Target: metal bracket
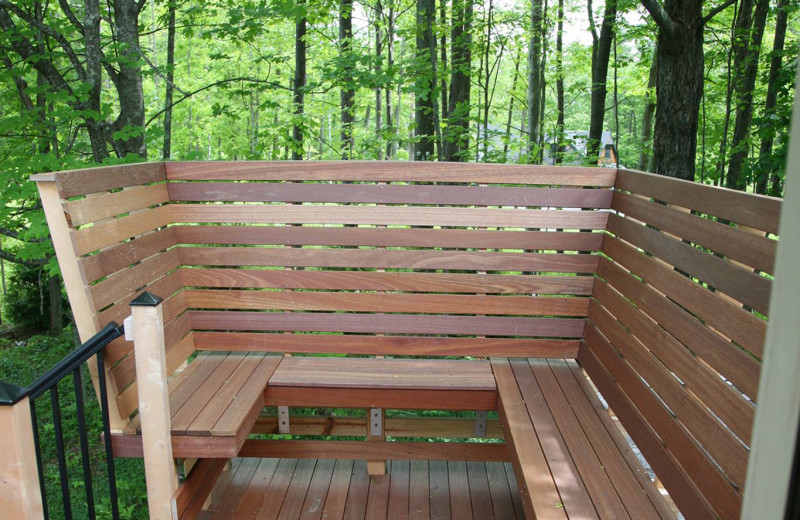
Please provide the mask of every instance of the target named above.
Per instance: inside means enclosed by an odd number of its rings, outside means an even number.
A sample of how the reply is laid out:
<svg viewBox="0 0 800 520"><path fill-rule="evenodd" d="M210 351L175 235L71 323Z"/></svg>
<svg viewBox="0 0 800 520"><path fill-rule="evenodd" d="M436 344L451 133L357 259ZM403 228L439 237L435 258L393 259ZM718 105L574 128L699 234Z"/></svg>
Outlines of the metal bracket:
<svg viewBox="0 0 800 520"><path fill-rule="evenodd" d="M370 411L370 436L381 436L383 433L382 408L371 408Z"/></svg>
<svg viewBox="0 0 800 520"><path fill-rule="evenodd" d="M487 411L476 411L475 418L475 429L474 431L475 437L485 437L487 429Z"/></svg>
<svg viewBox="0 0 800 520"><path fill-rule="evenodd" d="M289 410L289 406L278 406L278 430L280 434L290 434Z"/></svg>
<svg viewBox="0 0 800 520"><path fill-rule="evenodd" d="M134 341L133 323L133 319L132 315L124 319L123 323L125 336L125 341Z"/></svg>

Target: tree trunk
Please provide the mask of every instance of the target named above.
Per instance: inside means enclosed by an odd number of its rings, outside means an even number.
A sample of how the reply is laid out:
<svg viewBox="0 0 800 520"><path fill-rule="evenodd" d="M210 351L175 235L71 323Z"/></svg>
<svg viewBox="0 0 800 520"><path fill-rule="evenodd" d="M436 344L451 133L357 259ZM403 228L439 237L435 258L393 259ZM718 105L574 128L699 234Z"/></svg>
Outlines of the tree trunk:
<svg viewBox="0 0 800 520"><path fill-rule="evenodd" d="M519 67L521 60L521 49L518 49L517 55L515 61L515 67L509 99L509 104L505 132L505 140L503 148L503 163L507 162L508 158L508 149L511 138L511 130L513 115L514 103L516 99L515 95L519 73Z"/></svg>
<svg viewBox="0 0 800 520"><path fill-rule="evenodd" d="M393 127L392 104L391 100L392 96L392 90L391 85L387 84L384 90L385 94L385 103L386 123L389 130L389 137L386 143L386 156L387 160L391 159L396 156L395 145L396 147L396 139L392 136L396 135ZM395 29L395 21L394 6L390 5L387 22L386 33L387 67L391 70L394 64L394 48L393 44Z"/></svg>
<svg viewBox="0 0 800 520"><path fill-rule="evenodd" d="M444 138L444 161L464 161L469 147L471 65L473 4L471 0L453 0L451 18L451 74L448 105L448 123Z"/></svg>
<svg viewBox="0 0 800 520"><path fill-rule="evenodd" d="M767 82L767 91L764 108L764 114L768 116L773 112L777 104L777 98L779 86L779 77L787 27L788 13L788 0L779 0L777 8L777 15L775 25L775 33L771 57L770 69ZM766 166L767 162L772 154L774 136L774 132L768 132L761 140L759 155L759 177L756 184L756 193L767 194L767 183L770 179L770 186L769 195L776 196L781 196L780 178L773 169Z"/></svg>
<svg viewBox="0 0 800 520"><path fill-rule="evenodd" d="M660 26L657 47L657 85L656 118L654 132L654 156L656 173L694 181L699 107L702 95L704 78L703 31L705 23L702 14L702 0L668 0L662 10L653 0L642 0L645 6Z"/></svg>
<svg viewBox="0 0 800 520"><path fill-rule="evenodd" d="M557 15L556 54L555 60L556 78L557 118L555 139L556 141L554 160L554 164L559 164L563 163L565 127L565 111L564 88L563 65L563 29L564 7L564 0L558 0Z"/></svg>
<svg viewBox="0 0 800 520"><path fill-rule="evenodd" d="M381 30L383 14L383 7L381 1L378 0L376 4L375 21L375 53L376 57L375 70L376 77L382 77L382 39ZM382 92L381 85L379 82L375 89L375 132L378 139L378 160L383 159L383 150L380 144L380 138L383 132L382 123Z"/></svg>
<svg viewBox="0 0 800 520"><path fill-rule="evenodd" d="M119 63L119 79L116 85L120 107L119 115L112 126L114 132L125 131L127 136L114 140L114 144L117 154L122 157L132 154L147 158L145 135L145 114L141 62L141 52L139 44L139 29L138 24L139 8L137 2L133 0L114 0L114 18L117 30L117 35L122 48Z"/></svg>
<svg viewBox="0 0 800 520"><path fill-rule="evenodd" d="M353 138L354 108L355 91L354 86L353 69L351 65L352 55L352 18L353 0L340 0L339 32L340 56L344 61L342 73L342 85L340 93L341 143L341 159L353 159L354 142Z"/></svg>
<svg viewBox="0 0 800 520"><path fill-rule="evenodd" d="M164 135L163 142L163 151L162 156L164 160L171 160L172 122L172 114L175 56L175 41L176 31L175 27L176 9L176 0L168 0L168 23L167 46L166 74L167 78L165 89Z"/></svg>
<svg viewBox="0 0 800 520"><path fill-rule="evenodd" d="M435 40L433 36L433 24L435 16L434 0L417 0L416 7L417 11L416 18L417 63L418 67L415 90L415 135L414 160L430 160L434 158L434 146L435 140L434 117L435 76L431 56L435 56Z"/></svg>
<svg viewBox="0 0 800 520"><path fill-rule="evenodd" d="M304 136L302 121L304 114L304 97L306 81L306 44L305 40L307 21L305 11L300 16L296 21L295 34L296 39L295 44L295 68L293 88L293 99L294 111L292 135L292 160L303 160L304 150L303 144ZM300 9L305 9L305 2L302 1L298 3Z"/></svg>
<svg viewBox="0 0 800 520"><path fill-rule="evenodd" d="M49 310L49 321L48 334L51 336L58 336L61 332L63 328L63 315L60 277L56 275L49 277L48 284Z"/></svg>
<svg viewBox="0 0 800 520"><path fill-rule="evenodd" d="M638 167L639 171L652 171L652 132L653 118L656 106L655 92L657 75L657 48L654 52L653 59L651 64L646 95L646 102L642 118L642 141Z"/></svg>
<svg viewBox="0 0 800 520"><path fill-rule="evenodd" d="M753 18L751 35L746 36L743 73L742 79L739 83L739 92L733 136L731 145L732 151L726 181L727 187L741 190L745 188L747 179L742 175L742 166L748 152L749 134L753 112L753 93L755 86L760 51L769 5L769 0L758 0Z"/></svg>
<svg viewBox="0 0 800 520"><path fill-rule="evenodd" d="M527 100L528 100L527 122L528 134L528 162L534 162L538 155L537 145L539 141L539 126L541 103L541 53L542 0L531 0L531 36L529 44L528 63L528 71L529 75Z"/></svg>
<svg viewBox="0 0 800 520"><path fill-rule="evenodd" d="M440 121L445 122L448 118L448 100L447 65L447 37L444 28L447 27L447 0L440 0L439 5L439 25L441 32L439 42L440 60L439 73L441 94L440 115Z"/></svg>
<svg viewBox="0 0 800 520"><path fill-rule="evenodd" d="M592 65L592 81L589 135L587 145L587 163L592 164L597 163L604 124L605 107L607 88L608 67L615 28L617 5L617 0L607 0L600 35L595 45L596 51L593 56Z"/></svg>
<svg viewBox="0 0 800 520"><path fill-rule="evenodd" d="M100 35L100 24L101 20L99 2L98 0L85 0L84 5L84 42L86 58L86 77L89 88L86 104L88 109L98 114L97 118L87 118L86 123L92 151L93 161L100 163L109 156L104 128L100 117L102 84L101 42Z"/></svg>

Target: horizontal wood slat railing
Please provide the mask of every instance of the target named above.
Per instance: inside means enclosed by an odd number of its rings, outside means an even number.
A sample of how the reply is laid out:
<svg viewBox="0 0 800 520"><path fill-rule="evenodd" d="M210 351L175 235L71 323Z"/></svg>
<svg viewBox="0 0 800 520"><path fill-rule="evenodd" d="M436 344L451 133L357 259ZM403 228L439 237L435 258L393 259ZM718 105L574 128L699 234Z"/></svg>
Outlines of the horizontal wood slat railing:
<svg viewBox="0 0 800 520"><path fill-rule="evenodd" d="M166 371L173 374L171 392L196 371L182 368L199 351L254 355L239 371L252 369L264 353L493 358L496 372L506 375L504 423L516 421L517 439L506 439L525 495L535 460L550 467L553 487L532 498L542 507L550 495L560 502L566 480L579 475L569 515L647 517L665 515L657 498L644 502L631 497L641 491L626 474L638 467L618 444L622 459L590 461L588 452L622 442L620 436L599 437L613 425L585 387L574 418L563 410L580 395L568 386L587 373L687 518L736 518L740 512L755 411L777 240L780 200L632 171L590 168L483 164L356 162L186 162L127 165L36 175L81 337L89 337L108 321L122 322L130 313L129 303L145 290L162 297ZM137 378L132 343L120 338L107 347L105 359L112 404L112 423L118 454L139 455ZM254 456L274 456L276 445L245 441L241 433L234 450L197 435L173 436L173 450L179 456L232 457L240 447ZM184 489L175 499L179 511L195 511L200 506ZM398 445L390 449L418 458L430 455L432 448ZM507 362L503 358L575 359L564 372L559 362ZM304 432L329 431L311 419L297 424ZM322 447L312 443L290 449L320 457ZM260 418L252 431L273 433L276 424ZM218 463L202 461L200 474L220 474ZM331 428L346 432L365 427L333 421ZM370 441L370 456L379 458L385 443ZM346 456L360 456L353 444L336 445ZM181 431L203 435L203 421ZM522 455L530 440L545 450ZM462 459L469 448L459 448L446 456ZM516 394L539 408L512 403ZM496 447L483 450L500 461ZM552 414L543 418L533 412L548 409ZM509 415L516 407L527 419Z"/></svg>
<svg viewBox="0 0 800 520"><path fill-rule="evenodd" d="M679 507L696 518L739 518L754 417L766 321L775 253L779 200L637 172L619 171L607 229L599 265L582 346L578 358L653 467Z"/></svg>

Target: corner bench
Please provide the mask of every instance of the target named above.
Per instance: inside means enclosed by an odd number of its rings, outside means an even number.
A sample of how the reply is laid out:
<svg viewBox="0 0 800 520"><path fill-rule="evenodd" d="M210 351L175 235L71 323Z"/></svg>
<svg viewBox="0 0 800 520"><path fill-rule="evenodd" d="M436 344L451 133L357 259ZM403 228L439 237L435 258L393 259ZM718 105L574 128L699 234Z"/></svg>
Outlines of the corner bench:
<svg viewBox="0 0 800 520"><path fill-rule="evenodd" d="M228 457L511 462L527 518L652 518L672 515L586 379L585 370L687 518L736 519L741 509L771 288L780 200L635 172L609 169L486 164L349 162L186 162L135 164L35 176L79 333L84 342L110 321L121 322L131 313L130 302L145 290L163 298L155 340L159 371L173 379L142 399L165 410L160 423L144 420L174 449L165 456L149 456L164 492L148 496L182 519L195 517ZM375 442L364 417L319 416L298 428L307 435L362 437L370 441L247 438L250 433L273 434L276 417L257 417L263 406L497 411L501 417L487 428L499 442ZM121 338L108 345L103 356L115 455L139 456L144 452L139 432L140 390L155 378L137 375L140 348ZM407 438L474 438L475 426L462 418L450 422L420 417L400 428ZM174 458L198 458L195 468L177 488Z"/></svg>

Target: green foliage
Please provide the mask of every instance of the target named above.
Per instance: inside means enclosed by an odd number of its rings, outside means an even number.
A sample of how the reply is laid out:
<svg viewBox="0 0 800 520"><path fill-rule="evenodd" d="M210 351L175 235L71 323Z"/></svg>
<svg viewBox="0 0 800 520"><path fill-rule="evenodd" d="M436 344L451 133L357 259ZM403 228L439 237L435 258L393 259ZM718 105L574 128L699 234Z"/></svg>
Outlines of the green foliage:
<svg viewBox="0 0 800 520"><path fill-rule="evenodd" d="M50 275L45 268L16 265L7 280L7 292L14 296L6 298L3 302L3 316L15 326L24 330L35 331L47 330L49 326L50 313L50 305L48 289L48 279ZM62 291L62 309L64 309L64 320L68 320L68 301Z"/></svg>

